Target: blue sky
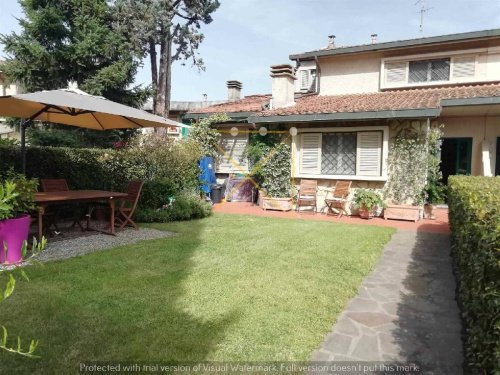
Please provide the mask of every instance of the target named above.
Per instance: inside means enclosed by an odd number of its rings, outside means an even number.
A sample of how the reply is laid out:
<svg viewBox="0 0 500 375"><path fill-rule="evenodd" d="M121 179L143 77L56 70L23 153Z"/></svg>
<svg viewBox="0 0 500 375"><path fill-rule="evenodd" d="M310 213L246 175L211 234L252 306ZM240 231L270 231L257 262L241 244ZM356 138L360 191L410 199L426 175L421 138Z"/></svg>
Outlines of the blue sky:
<svg viewBox="0 0 500 375"><path fill-rule="evenodd" d="M379 42L489 29L500 27L500 0L426 0L426 7L430 9L424 17L424 33L419 33L420 15L420 5L415 5L416 0L221 0L221 7L213 16L214 22L202 28L206 39L200 49L207 71L199 72L189 64L182 66L177 62L173 67L172 100L200 100L205 92L210 100L225 99L227 95L225 83L229 79L243 82L243 95L269 93L271 89L269 70L270 65L289 62L288 57L291 53L303 52L323 47L327 44L327 35L335 34L337 46L369 43L371 33L379 34ZM7 33L19 29L15 17L22 16L16 0L0 0L0 33ZM146 62L137 77L137 83L148 83L150 79L149 67Z"/></svg>

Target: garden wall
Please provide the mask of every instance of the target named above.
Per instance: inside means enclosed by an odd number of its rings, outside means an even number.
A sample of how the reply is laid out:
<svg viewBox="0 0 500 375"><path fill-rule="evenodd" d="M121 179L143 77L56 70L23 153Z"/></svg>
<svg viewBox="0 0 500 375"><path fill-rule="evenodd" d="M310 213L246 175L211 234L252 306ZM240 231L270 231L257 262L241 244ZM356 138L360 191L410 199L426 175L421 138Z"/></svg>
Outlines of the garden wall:
<svg viewBox="0 0 500 375"><path fill-rule="evenodd" d="M486 177L454 176L449 179L449 196L450 222L452 233L452 252L459 289L459 300L462 310L462 315L465 327L465 340L464 344L467 364L474 373L500 373L500 225L500 177Z"/></svg>

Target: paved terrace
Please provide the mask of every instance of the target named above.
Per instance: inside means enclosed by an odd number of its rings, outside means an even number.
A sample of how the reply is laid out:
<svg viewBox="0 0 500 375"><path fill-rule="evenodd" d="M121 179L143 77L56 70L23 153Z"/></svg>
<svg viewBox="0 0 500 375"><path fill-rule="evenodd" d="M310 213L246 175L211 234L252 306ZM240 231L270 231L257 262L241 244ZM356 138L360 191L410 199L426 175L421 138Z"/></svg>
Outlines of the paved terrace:
<svg viewBox="0 0 500 375"><path fill-rule="evenodd" d="M300 213L293 211L285 212L269 210L265 211L258 206L245 202L227 202L214 205L214 211L221 213L249 215L306 220L315 220L337 222L346 224L373 225L420 232L443 233L449 233L448 216L448 209L439 209L435 210L436 220L431 220L425 219L421 220L416 223L408 221L392 220L386 220L377 217L369 220L363 219L357 216L343 216L341 219L336 216L328 216L322 213L314 213L305 210Z"/></svg>

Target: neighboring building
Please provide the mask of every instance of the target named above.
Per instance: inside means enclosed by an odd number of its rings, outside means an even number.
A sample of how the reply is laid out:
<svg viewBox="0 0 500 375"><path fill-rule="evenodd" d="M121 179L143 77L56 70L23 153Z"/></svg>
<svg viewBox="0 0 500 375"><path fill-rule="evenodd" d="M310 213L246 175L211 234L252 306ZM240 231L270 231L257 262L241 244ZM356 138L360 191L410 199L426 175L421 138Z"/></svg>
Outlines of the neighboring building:
<svg viewBox="0 0 500 375"><path fill-rule="evenodd" d="M183 116L187 113L191 111L195 111L204 108L215 105L228 102L228 100L211 101L205 100L200 101L170 101L170 109L168 118L174 121L182 122ZM186 128L173 127L169 127L166 131L169 136L177 137L181 137L186 134ZM150 112L154 111L153 110L153 100L149 99L143 106L143 110ZM153 131L150 128L149 131Z"/></svg>
<svg viewBox="0 0 500 375"><path fill-rule="evenodd" d="M2 61L0 61L0 96L10 95L14 95L21 92L17 84L7 84L6 81L5 76L2 71L1 68ZM0 138L5 138L20 139L20 134L18 129L11 127L5 123L5 118L0 117Z"/></svg>
<svg viewBox="0 0 500 375"><path fill-rule="evenodd" d="M375 34L371 44L336 48L334 37L330 37L329 46L323 49L290 55L296 66L280 65L271 67L272 95L247 96L238 101L191 111L183 118L194 119L216 112L227 112L234 122L220 126L227 128L296 127L299 133L291 139L296 158L294 177L318 179L323 187L333 186L337 179L353 180L356 186L383 187L387 178L387 156L391 139L403 129L419 128L444 123L444 134L441 166L445 181L452 174L492 175L500 173L500 29L482 31L383 43L377 43ZM240 159L248 138L243 133L237 140L223 134L226 153ZM223 174L237 171L224 160L216 170Z"/></svg>

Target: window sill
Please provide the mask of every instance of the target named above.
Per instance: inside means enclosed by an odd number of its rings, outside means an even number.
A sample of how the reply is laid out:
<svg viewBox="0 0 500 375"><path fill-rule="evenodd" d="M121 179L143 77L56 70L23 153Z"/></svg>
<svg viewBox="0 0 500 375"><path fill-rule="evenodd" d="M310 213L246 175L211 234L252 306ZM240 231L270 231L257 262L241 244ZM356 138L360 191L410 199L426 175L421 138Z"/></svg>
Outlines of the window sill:
<svg viewBox="0 0 500 375"><path fill-rule="evenodd" d="M387 176L364 176L332 175L315 175L301 174L293 175L292 178L299 178L325 180L341 180L364 181L377 181L384 182L388 180Z"/></svg>

